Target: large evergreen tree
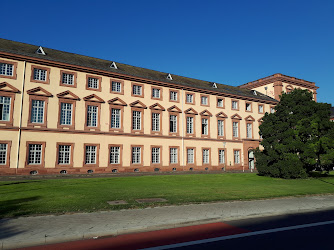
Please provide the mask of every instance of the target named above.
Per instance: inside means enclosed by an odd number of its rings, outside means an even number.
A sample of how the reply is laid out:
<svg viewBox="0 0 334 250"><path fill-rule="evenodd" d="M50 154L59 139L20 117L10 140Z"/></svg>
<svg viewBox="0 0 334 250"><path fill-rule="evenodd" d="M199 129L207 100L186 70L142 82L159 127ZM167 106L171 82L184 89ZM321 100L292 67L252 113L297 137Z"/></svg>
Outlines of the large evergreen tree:
<svg viewBox="0 0 334 250"><path fill-rule="evenodd" d="M334 167L334 123L330 122L330 104L318 103L312 100L312 94L306 90L296 89L288 94L282 94L280 102L275 108L276 112L270 114L266 113L260 126L260 133L264 139L261 143L263 150L256 150L255 154L256 160L256 166L260 174L274 177L289 178L305 178L309 172L315 170L323 170L328 171Z"/></svg>

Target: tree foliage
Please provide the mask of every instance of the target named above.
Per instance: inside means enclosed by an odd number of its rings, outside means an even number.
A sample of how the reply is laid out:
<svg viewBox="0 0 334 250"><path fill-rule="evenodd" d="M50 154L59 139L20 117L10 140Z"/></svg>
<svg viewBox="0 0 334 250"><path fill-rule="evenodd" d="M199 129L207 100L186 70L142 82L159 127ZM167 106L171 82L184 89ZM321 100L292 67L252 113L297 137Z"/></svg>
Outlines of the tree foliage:
<svg viewBox="0 0 334 250"><path fill-rule="evenodd" d="M323 170L328 171L334 168L334 123L329 121L330 115L330 104L318 103L312 100L312 94L306 90L296 89L288 94L282 94L280 102L275 108L276 112L270 114L266 113L260 126L260 133L263 138L261 143L263 150L257 149L255 153L256 161L256 166L260 174L274 177L287 178L305 178L309 172L315 170Z"/></svg>

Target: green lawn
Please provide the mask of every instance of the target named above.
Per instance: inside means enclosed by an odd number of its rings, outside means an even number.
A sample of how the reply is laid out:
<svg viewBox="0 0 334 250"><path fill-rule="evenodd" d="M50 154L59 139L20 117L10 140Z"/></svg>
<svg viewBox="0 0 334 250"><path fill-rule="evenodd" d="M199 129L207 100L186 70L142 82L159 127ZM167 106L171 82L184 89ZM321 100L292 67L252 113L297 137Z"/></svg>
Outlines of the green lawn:
<svg viewBox="0 0 334 250"><path fill-rule="evenodd" d="M276 197L334 193L334 174L327 177L296 180L273 179L268 177L263 177L252 174L227 173L225 174L212 174L170 175L126 177L71 179L50 179L0 182L0 217L7 217L42 214L58 214L72 212L89 212L101 210L107 210L153 206L158 204L138 204L134 199L143 198L164 198L169 201L164 204L179 204L233 200L258 199ZM106 202L114 200L126 200L129 205L111 206Z"/></svg>

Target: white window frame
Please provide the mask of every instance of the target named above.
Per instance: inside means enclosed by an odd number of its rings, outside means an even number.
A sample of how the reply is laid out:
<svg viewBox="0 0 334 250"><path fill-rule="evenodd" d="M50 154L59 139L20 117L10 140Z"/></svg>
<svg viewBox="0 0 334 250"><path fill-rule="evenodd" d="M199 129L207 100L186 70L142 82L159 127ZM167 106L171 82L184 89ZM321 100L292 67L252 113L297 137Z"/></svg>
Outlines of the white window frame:
<svg viewBox="0 0 334 250"><path fill-rule="evenodd" d="M32 101L31 108L31 123L40 123L40 124L44 123L45 107L45 101L43 100L38 100L33 99Z"/></svg>
<svg viewBox="0 0 334 250"><path fill-rule="evenodd" d="M203 118L201 119L202 121L202 135L208 135L209 120L207 118Z"/></svg>
<svg viewBox="0 0 334 250"><path fill-rule="evenodd" d="M0 143L0 165L6 165L7 163L8 146L8 143Z"/></svg>
<svg viewBox="0 0 334 250"><path fill-rule="evenodd" d="M141 164L141 147L132 147L132 164Z"/></svg>
<svg viewBox="0 0 334 250"><path fill-rule="evenodd" d="M224 105L224 100L222 99L217 99L217 107L223 107Z"/></svg>
<svg viewBox="0 0 334 250"><path fill-rule="evenodd" d="M156 88L152 88L152 97L155 98L160 98L160 89Z"/></svg>
<svg viewBox="0 0 334 250"><path fill-rule="evenodd" d="M193 103L193 94L186 94L186 102L189 103Z"/></svg>
<svg viewBox="0 0 334 250"><path fill-rule="evenodd" d="M99 89L99 83L100 85L99 78L92 77L88 77L88 88L95 89Z"/></svg>
<svg viewBox="0 0 334 250"><path fill-rule="evenodd" d="M111 111L111 128L120 129L121 127L121 109L112 108Z"/></svg>
<svg viewBox="0 0 334 250"><path fill-rule="evenodd" d="M252 138L252 124L251 123L247 123L246 126L247 138Z"/></svg>
<svg viewBox="0 0 334 250"><path fill-rule="evenodd" d="M236 164L240 164L240 150L234 150L234 163Z"/></svg>
<svg viewBox="0 0 334 250"><path fill-rule="evenodd" d="M233 128L233 137L239 137L239 129L238 131L239 127L238 129L239 125L239 123L234 121L233 122L233 126L232 124Z"/></svg>
<svg viewBox="0 0 334 250"><path fill-rule="evenodd" d="M42 163L42 149L43 145L41 144L29 144L28 149L28 165L41 165Z"/></svg>
<svg viewBox="0 0 334 250"><path fill-rule="evenodd" d="M177 133L177 115L170 115L170 132L173 133Z"/></svg>
<svg viewBox="0 0 334 250"><path fill-rule="evenodd" d="M264 112L264 108L263 105L259 105L258 107L259 111L259 113L263 113Z"/></svg>
<svg viewBox="0 0 334 250"><path fill-rule="evenodd" d="M208 105L208 97L206 96L201 96L201 104L204 105Z"/></svg>
<svg viewBox="0 0 334 250"><path fill-rule="evenodd" d="M160 164L160 147L152 147L152 155L151 160L152 158L152 164Z"/></svg>
<svg viewBox="0 0 334 250"><path fill-rule="evenodd" d="M0 121L10 121L11 105L11 97L4 96L0 96Z"/></svg>
<svg viewBox="0 0 334 250"><path fill-rule="evenodd" d="M73 104L71 103L61 102L61 115L60 124L63 125L72 125L73 106Z"/></svg>
<svg viewBox="0 0 334 250"><path fill-rule="evenodd" d="M194 132L194 117L188 116L186 118L187 127L186 125L187 134L193 134Z"/></svg>
<svg viewBox="0 0 334 250"><path fill-rule="evenodd" d="M178 92L174 91L170 91L170 100L173 101L177 101L178 99L178 94L177 96Z"/></svg>
<svg viewBox="0 0 334 250"><path fill-rule="evenodd" d="M251 103L247 103L245 104L246 106L245 110L246 108L246 111L251 111L252 109Z"/></svg>
<svg viewBox="0 0 334 250"><path fill-rule="evenodd" d="M58 164L61 165L70 165L71 161L71 153L72 149L71 145L59 145L58 154Z"/></svg>
<svg viewBox="0 0 334 250"><path fill-rule="evenodd" d="M177 164L178 162L178 148L170 148L170 164Z"/></svg>
<svg viewBox="0 0 334 250"><path fill-rule="evenodd" d="M218 120L218 136L224 136L224 120Z"/></svg>
<svg viewBox="0 0 334 250"><path fill-rule="evenodd" d="M133 128L131 129L136 130L141 130L141 120L142 112L140 111L133 110Z"/></svg>
<svg viewBox="0 0 334 250"><path fill-rule="evenodd" d="M87 127L97 127L98 121L98 106L92 105L87 105Z"/></svg>
<svg viewBox="0 0 334 250"><path fill-rule="evenodd" d="M46 82L47 76L47 70L42 69L38 68L34 68L34 73L33 71L34 76L34 80L42 81Z"/></svg>
<svg viewBox="0 0 334 250"><path fill-rule="evenodd" d="M133 95L136 95L141 96L142 94L142 86L138 85L133 85Z"/></svg>
<svg viewBox="0 0 334 250"><path fill-rule="evenodd" d="M152 113L152 131L159 132L160 130L160 113Z"/></svg>
<svg viewBox="0 0 334 250"><path fill-rule="evenodd" d="M203 158L203 164L209 164L209 149L204 149L202 150Z"/></svg>
<svg viewBox="0 0 334 250"><path fill-rule="evenodd" d="M97 146L93 145L86 145L85 150L85 164L96 164L97 152Z"/></svg>
<svg viewBox="0 0 334 250"><path fill-rule="evenodd" d="M9 76L13 76L14 69L14 65L12 64L4 63L0 63L0 75Z"/></svg>
<svg viewBox="0 0 334 250"><path fill-rule="evenodd" d="M109 158L110 164L119 164L120 162L120 147L118 146L111 146L110 149L110 160Z"/></svg>
<svg viewBox="0 0 334 250"><path fill-rule="evenodd" d="M223 149L219 149L219 153L218 151L219 155L219 163L221 164L225 164L225 150Z"/></svg>
<svg viewBox="0 0 334 250"><path fill-rule="evenodd" d="M121 93L122 90L121 87L122 89L121 82L116 81L112 81L112 92L116 92Z"/></svg>
<svg viewBox="0 0 334 250"><path fill-rule="evenodd" d="M74 84L74 74L66 73L62 73L62 84L70 85L73 86Z"/></svg>
<svg viewBox="0 0 334 250"><path fill-rule="evenodd" d="M190 164L194 164L194 150L193 148L189 149L188 147L187 152L187 163Z"/></svg>
<svg viewBox="0 0 334 250"><path fill-rule="evenodd" d="M232 109L238 109L238 102L236 101L232 101Z"/></svg>

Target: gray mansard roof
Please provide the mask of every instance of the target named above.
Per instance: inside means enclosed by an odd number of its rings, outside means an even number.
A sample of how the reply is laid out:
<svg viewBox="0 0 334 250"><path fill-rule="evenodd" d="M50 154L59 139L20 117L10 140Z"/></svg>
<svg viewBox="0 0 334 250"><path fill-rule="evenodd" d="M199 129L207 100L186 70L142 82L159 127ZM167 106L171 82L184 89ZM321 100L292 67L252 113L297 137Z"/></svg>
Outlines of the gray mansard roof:
<svg viewBox="0 0 334 250"><path fill-rule="evenodd" d="M256 96L252 90L242 89L241 88L217 83L217 88L213 88L211 82L175 75L171 73L173 80L168 80L167 77L168 73L142 68L116 62L117 68L118 69L110 68L112 61L105 60L77 54L42 47L46 55L37 54L36 52L39 46L17 42L0 38L0 52L5 52L25 56L47 60L55 62L64 63L79 66L122 74L130 76L143 78L161 82L171 83L187 87L192 87L234 95L273 102L277 102L278 101L257 91Z"/></svg>

